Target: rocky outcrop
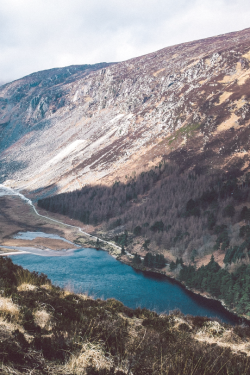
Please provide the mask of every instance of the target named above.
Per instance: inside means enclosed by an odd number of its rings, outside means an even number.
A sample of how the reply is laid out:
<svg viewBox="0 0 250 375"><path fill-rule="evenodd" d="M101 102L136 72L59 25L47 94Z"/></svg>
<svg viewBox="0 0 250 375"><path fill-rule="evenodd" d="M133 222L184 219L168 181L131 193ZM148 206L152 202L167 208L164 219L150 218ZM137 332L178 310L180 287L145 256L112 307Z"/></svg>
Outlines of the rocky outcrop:
<svg viewBox="0 0 250 375"><path fill-rule="evenodd" d="M187 168L195 167L199 159L199 168L236 168L246 171L249 165L250 83L250 28L242 31L173 46L153 53L116 64L97 64L93 66L75 66L36 73L0 87L0 143L1 181L8 185L25 189L42 195L79 188L89 183L108 183L136 172L149 164L163 158L168 158Z"/></svg>

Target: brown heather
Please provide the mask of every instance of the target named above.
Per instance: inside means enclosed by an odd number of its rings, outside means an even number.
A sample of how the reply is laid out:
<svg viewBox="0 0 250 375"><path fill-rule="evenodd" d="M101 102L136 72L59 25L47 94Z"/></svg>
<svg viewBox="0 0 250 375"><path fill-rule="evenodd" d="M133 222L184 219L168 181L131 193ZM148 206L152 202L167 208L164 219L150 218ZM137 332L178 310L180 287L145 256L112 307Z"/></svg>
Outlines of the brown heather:
<svg viewBox="0 0 250 375"><path fill-rule="evenodd" d="M158 315L154 312L140 308L133 310L126 307L119 301L112 299L105 301L92 299L83 295L74 294L53 286L45 276L33 273L28 276L28 271L22 272L21 267L13 265L10 259L0 258L0 277L2 295L0 303L0 372L4 374L46 374L129 375L191 375L248 375L250 370L250 332L249 327L238 326L234 327L207 318L184 316L176 310L169 315ZM25 284L22 284L21 274L23 275ZM26 283L28 278L30 284Z"/></svg>

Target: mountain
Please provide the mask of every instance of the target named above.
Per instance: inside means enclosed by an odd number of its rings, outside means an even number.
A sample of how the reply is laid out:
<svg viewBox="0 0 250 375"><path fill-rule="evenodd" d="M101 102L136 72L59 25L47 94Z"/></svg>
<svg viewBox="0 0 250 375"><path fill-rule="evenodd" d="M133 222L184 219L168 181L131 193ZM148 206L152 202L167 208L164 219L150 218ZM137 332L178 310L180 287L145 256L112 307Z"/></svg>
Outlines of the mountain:
<svg viewBox="0 0 250 375"><path fill-rule="evenodd" d="M249 278L250 272L250 172L249 168L250 104L250 28L242 31L168 47L150 54L118 63L75 66L39 72L0 87L1 115L0 161L1 165L1 182L8 186L24 190L42 209L52 212L61 219L67 216L91 227L84 228L101 239L114 242L122 247L121 260L141 269L152 269L178 278L192 288L222 300L238 314L250 316ZM76 241L83 246L102 246L100 242L88 243L80 236ZM126 251L135 256L128 260Z"/></svg>
<svg viewBox="0 0 250 375"><path fill-rule="evenodd" d="M168 47L156 52L115 64L103 64L76 66L39 72L0 87L1 115L1 136L0 141L1 181L13 187L25 189L30 192L49 187L47 194L69 191L91 184L101 183L109 185L119 179L124 181L124 176L133 174L159 162L162 158L173 161L183 168L195 168L209 170L227 170L235 168L244 172L248 170L249 154L249 121L250 117L249 92L250 28L242 31Z"/></svg>

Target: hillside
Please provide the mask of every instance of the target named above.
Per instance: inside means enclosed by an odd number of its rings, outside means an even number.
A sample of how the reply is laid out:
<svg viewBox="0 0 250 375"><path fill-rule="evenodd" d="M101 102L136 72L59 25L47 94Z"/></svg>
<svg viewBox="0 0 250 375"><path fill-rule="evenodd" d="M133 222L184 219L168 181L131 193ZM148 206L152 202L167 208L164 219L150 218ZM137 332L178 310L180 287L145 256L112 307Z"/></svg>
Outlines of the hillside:
<svg viewBox="0 0 250 375"><path fill-rule="evenodd" d="M184 171L177 167L163 162L154 168L135 177L131 177L126 184L117 182L111 187L89 185L82 189L69 193L64 193L38 201L38 206L49 211L66 215L87 225L92 224L92 233L105 240L110 240L122 247L121 259L140 269L154 269L178 278L192 288L211 295L224 301L229 308L233 309L239 314L250 316L249 282L250 241L249 174L244 175L238 171L239 177L235 173L213 174ZM77 243L84 245L86 240L79 238ZM126 256L126 251L134 255L132 260ZM212 253L218 263L209 261ZM93 247L101 247L101 243L92 243Z"/></svg>
<svg viewBox="0 0 250 375"><path fill-rule="evenodd" d="M0 314L0 354L1 374L61 374L112 375L116 374L151 375L165 374L172 375L205 375L249 374L250 368L249 356L250 328L244 325L234 327L203 317L183 316L179 311L168 315L158 315L154 312L139 308L133 310L126 307L119 301L112 299L106 301L92 299L85 295L77 294L55 287L45 275L27 271L13 264L11 260L1 257L0 262L1 307Z"/></svg>
<svg viewBox="0 0 250 375"><path fill-rule="evenodd" d="M43 209L77 221L101 240L110 240L122 247L121 260L140 268L155 268L174 277L179 277L191 287L228 301L227 305L241 314L250 315L250 306L245 285L237 285L237 269L243 270L245 283L247 279L250 252L249 137L250 113L250 29L169 47L153 53L118 63L72 66L39 72L0 87L1 114L0 155L1 180L5 185L21 189ZM212 289L209 275L196 274L196 269L209 263L212 253L217 264L218 278L225 277L225 285L231 285L232 299L225 297L222 290ZM13 227L9 230L6 225L2 233L2 243L7 244L13 243ZM86 239L78 237L78 244L86 245ZM8 215L6 205L1 212L2 218ZM101 243L92 242L87 245L101 247ZM240 292L232 291L235 284ZM21 217L18 225L25 225ZM125 255L131 253L134 259Z"/></svg>
<svg viewBox="0 0 250 375"><path fill-rule="evenodd" d="M177 279L196 292L222 300L229 309L246 318L250 317L250 147L250 29L173 46L123 62L73 66L38 72L0 87L0 183L18 189L35 202L43 217L37 215L35 210L19 197L0 196L0 245L7 246L2 251L10 251L12 247L31 246L36 250L74 248L74 244L105 249L120 260L139 269L163 273ZM0 372L14 374L30 373L34 374L139 375L165 374L169 375L250 374L250 332L247 323L234 327L210 319L183 315L176 311L169 315L162 315L140 308L133 310L112 299L105 301L63 290L54 286L46 276L28 272L13 264L10 259L0 258ZM57 239L39 237L32 241L12 238L16 232L26 230L59 235ZM65 245L64 237L71 242ZM90 232L94 237L83 235Z"/></svg>
<svg viewBox="0 0 250 375"><path fill-rule="evenodd" d="M1 139L0 143L1 181L13 187L22 188L40 195L69 191L91 184L104 184L111 185L117 179L124 181L125 176L145 169L165 158L185 168L196 168L210 171L234 168L247 172L249 157L249 74L250 28L242 31L168 47L153 53L116 64L72 67L36 73L0 87L1 113Z"/></svg>

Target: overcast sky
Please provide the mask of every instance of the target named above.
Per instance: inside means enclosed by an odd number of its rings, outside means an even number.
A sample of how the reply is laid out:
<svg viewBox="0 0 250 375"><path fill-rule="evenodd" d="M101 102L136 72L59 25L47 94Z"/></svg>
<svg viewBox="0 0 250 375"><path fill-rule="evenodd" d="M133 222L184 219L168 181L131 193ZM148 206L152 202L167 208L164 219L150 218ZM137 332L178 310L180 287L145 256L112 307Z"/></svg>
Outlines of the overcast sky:
<svg viewBox="0 0 250 375"><path fill-rule="evenodd" d="M170 45L239 30L250 27L250 0L120 0L0 0L0 82L7 82L39 70L76 64L121 61L157 50Z"/></svg>

